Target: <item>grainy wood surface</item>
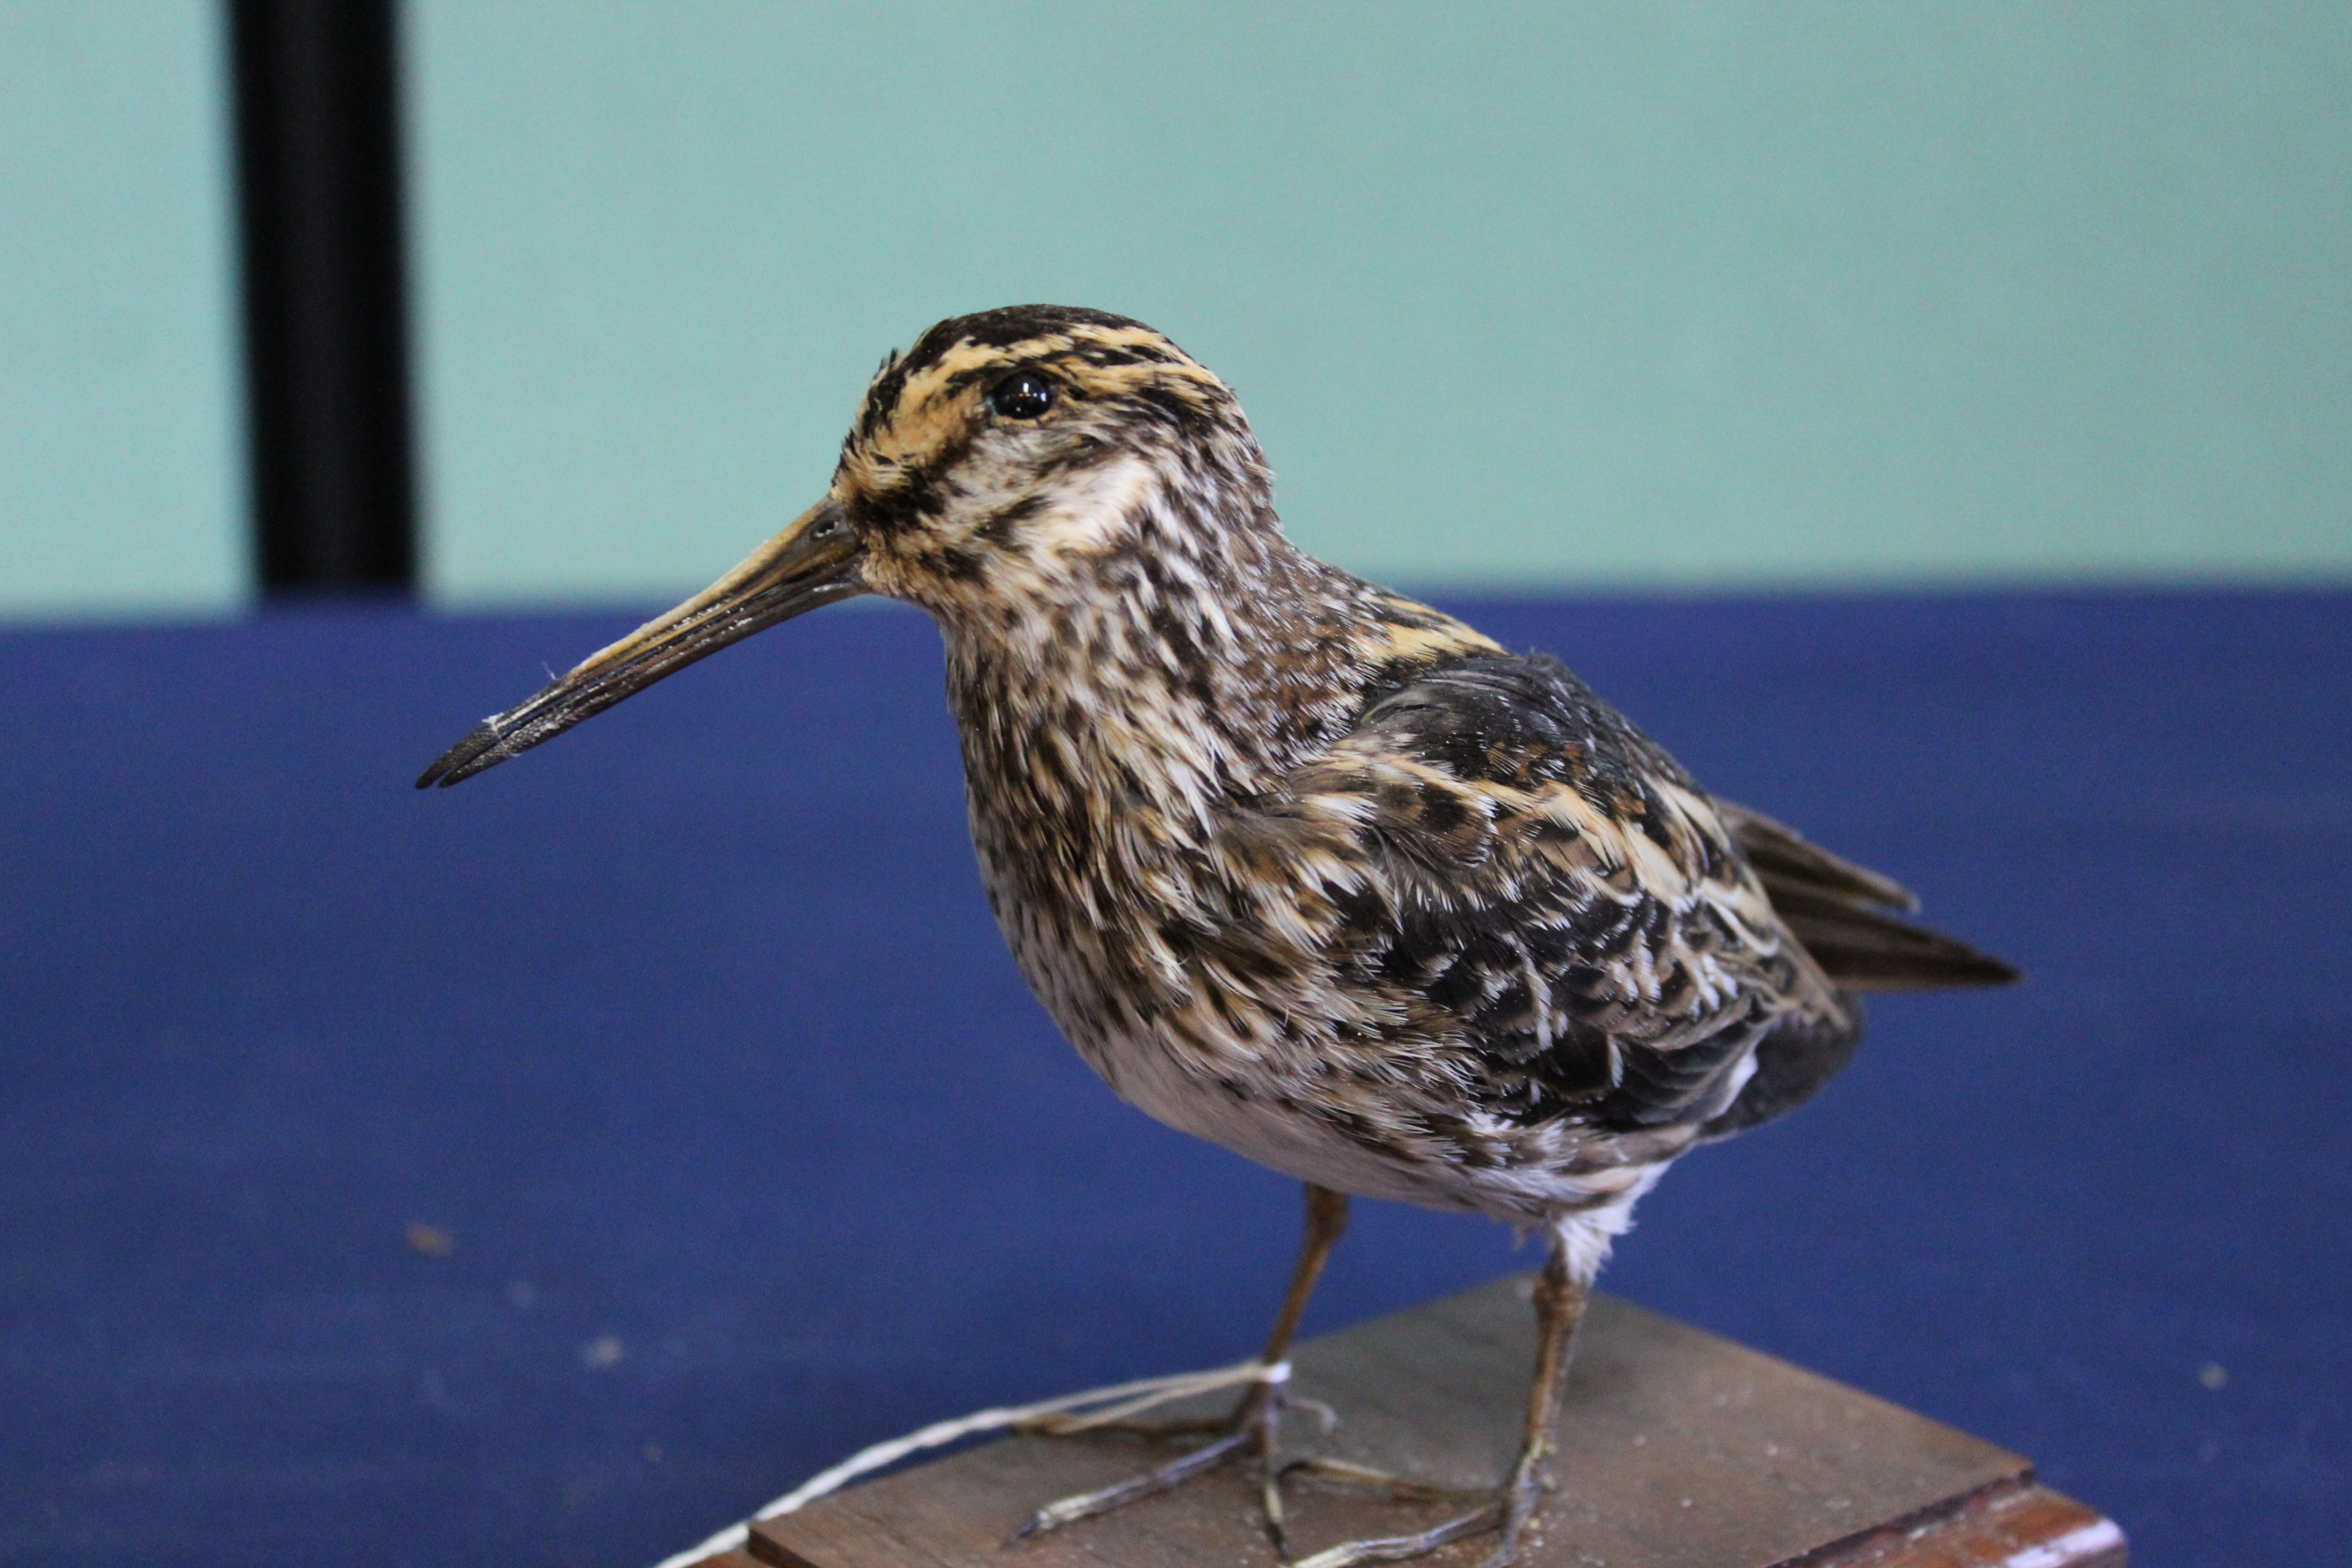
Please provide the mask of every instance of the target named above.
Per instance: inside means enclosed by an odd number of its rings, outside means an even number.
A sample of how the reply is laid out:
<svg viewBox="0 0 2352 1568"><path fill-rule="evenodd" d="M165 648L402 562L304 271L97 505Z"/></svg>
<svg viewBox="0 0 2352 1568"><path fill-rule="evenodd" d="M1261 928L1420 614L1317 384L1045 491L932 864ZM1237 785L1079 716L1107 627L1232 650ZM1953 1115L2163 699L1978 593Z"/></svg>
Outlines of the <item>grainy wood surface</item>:
<svg viewBox="0 0 2352 1568"><path fill-rule="evenodd" d="M1526 1568L2122 1568L2123 1537L2095 1512L2032 1483L2027 1460L1892 1405L1612 1298L1596 1296L1578 1342L1551 1493L1520 1555ZM1041 1503L1126 1479L1180 1450L1148 1440L1101 1436L1062 1439L1010 1437L861 1486L754 1529L743 1556L781 1568L1274 1568L1247 1476L1238 1465L1109 1516L1012 1546L1008 1533ZM1521 1276L1302 1344L1295 1357L1297 1391L1337 1408L1341 1426L1325 1439L1306 1416L1293 1416L1288 1443L1442 1484L1488 1488L1503 1477L1512 1455L1535 1343L1528 1279ZM1302 1553L1343 1539L1422 1528L1458 1507L1398 1504L1342 1489L1301 1483L1291 1488L1293 1551ZM1474 1539L1427 1560L1435 1568L1475 1563L1489 1543ZM742 1568L740 1554L709 1566Z"/></svg>

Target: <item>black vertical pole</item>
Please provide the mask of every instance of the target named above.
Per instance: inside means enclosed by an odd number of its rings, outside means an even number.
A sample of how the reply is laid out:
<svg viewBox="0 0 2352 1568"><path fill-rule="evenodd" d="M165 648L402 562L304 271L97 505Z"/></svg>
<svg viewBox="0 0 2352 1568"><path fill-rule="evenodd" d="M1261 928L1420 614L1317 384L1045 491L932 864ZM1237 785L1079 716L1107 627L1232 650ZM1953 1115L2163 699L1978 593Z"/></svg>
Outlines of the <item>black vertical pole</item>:
<svg viewBox="0 0 2352 1568"><path fill-rule="evenodd" d="M411 589L415 582L415 556L394 0L231 0L252 485L259 582L265 591Z"/></svg>

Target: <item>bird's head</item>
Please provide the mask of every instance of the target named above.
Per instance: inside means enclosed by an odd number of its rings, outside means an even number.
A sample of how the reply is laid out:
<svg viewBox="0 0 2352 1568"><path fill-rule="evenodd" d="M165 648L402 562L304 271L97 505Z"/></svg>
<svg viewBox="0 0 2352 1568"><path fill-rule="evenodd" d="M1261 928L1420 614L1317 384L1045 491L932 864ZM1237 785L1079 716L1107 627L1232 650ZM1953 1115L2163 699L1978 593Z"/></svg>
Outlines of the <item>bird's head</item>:
<svg viewBox="0 0 2352 1568"><path fill-rule="evenodd" d="M486 721L427 770L417 785L450 785L528 749L728 644L824 605L865 593L917 604L952 628L1049 618L1058 605L1133 592L1147 579L1200 582L1234 556L1255 554L1274 534L1269 477L1234 396L1217 377L1153 329L1123 318L1078 308L1024 305L947 320L885 362L867 389L825 497L708 590L597 653L519 706Z"/></svg>
<svg viewBox="0 0 2352 1568"><path fill-rule="evenodd" d="M861 543L868 590L917 604L945 620L986 617L1094 590L1104 564L1139 550L1189 556L1224 547L1226 531L1259 523L1267 514L1267 483L1259 452L1232 394L1217 377L1150 327L1096 311L1056 307L1018 307L942 321L877 372L845 446L830 494Z"/></svg>

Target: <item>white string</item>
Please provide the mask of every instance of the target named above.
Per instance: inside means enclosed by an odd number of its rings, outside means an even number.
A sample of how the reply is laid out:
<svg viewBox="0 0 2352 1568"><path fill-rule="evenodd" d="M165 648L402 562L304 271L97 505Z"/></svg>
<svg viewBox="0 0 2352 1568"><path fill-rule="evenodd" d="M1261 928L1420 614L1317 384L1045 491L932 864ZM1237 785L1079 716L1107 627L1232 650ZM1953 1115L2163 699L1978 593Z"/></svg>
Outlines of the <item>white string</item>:
<svg viewBox="0 0 2352 1568"><path fill-rule="evenodd" d="M906 1436L867 1447L760 1509L747 1521L720 1530L701 1542L662 1561L656 1568L688 1568L705 1559L740 1547L747 1541L751 1524L782 1516L835 1491L855 1479L914 1454L986 1431L1024 1426L1051 1435L1067 1435L1124 1420L1163 1404L1248 1383L1279 1384L1288 1381L1292 1367L1287 1361L1269 1364L1255 1359L1221 1368L1142 1379L1061 1396L1024 1406L991 1408L951 1420L932 1424Z"/></svg>

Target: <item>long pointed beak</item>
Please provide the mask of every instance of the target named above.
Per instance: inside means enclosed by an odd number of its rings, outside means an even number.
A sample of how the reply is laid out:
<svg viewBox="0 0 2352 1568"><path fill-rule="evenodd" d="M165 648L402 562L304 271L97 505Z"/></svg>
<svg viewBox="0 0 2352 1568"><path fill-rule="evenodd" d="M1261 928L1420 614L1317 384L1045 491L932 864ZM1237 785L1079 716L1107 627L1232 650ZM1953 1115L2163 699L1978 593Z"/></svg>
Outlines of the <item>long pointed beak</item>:
<svg viewBox="0 0 2352 1568"><path fill-rule="evenodd" d="M862 550L838 503L829 498L805 513L709 589L592 656L519 706L488 719L434 763L416 781L416 788L447 787L522 752L729 644L820 606L865 593Z"/></svg>

